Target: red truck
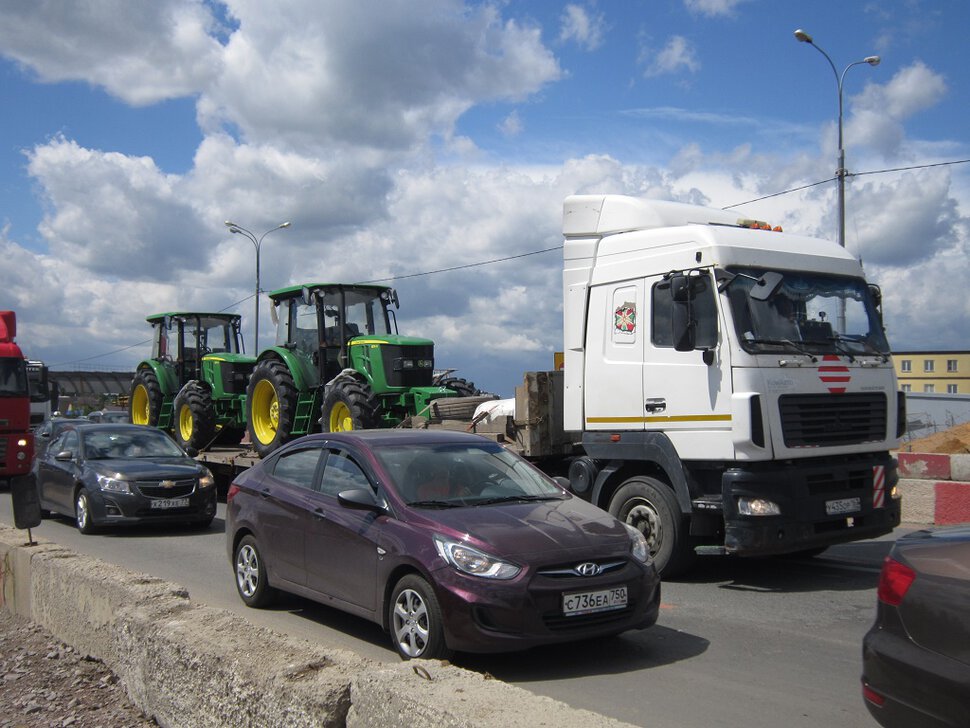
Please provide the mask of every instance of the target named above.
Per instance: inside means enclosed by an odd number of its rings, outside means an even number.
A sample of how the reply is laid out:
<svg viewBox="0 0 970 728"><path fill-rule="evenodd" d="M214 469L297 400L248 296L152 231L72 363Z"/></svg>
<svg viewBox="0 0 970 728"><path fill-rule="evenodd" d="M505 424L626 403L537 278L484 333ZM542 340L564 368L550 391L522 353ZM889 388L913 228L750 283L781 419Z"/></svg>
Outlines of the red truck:
<svg viewBox="0 0 970 728"><path fill-rule="evenodd" d="M30 431L30 396L27 372L27 363L19 346L15 343L16 331L16 316L14 311L0 311L0 483L8 485L13 478L26 475L30 472L34 449L33 435Z"/></svg>

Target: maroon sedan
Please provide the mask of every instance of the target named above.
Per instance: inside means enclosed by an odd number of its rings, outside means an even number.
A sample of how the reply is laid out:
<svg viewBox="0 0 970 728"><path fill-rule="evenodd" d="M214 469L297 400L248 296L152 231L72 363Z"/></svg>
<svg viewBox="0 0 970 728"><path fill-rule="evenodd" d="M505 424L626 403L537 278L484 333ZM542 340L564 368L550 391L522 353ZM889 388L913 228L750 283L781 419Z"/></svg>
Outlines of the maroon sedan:
<svg viewBox="0 0 970 728"><path fill-rule="evenodd" d="M311 435L294 441L237 477L227 493L227 547L240 597L252 608L267 605L277 590L292 592L376 622L391 634L393 644L403 658L445 658L455 651L493 652L614 634L650 626L657 620L660 598L659 578L642 535L600 509L572 495L520 457L478 435L443 431L381 430Z"/></svg>

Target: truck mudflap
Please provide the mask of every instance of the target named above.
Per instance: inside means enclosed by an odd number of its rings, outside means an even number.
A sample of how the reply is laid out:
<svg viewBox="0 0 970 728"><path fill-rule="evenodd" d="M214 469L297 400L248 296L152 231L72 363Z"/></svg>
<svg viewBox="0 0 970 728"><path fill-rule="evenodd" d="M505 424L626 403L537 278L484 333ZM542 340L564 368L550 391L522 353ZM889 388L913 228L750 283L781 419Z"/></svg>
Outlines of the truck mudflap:
<svg viewBox="0 0 970 728"><path fill-rule="evenodd" d="M722 506L725 524L725 551L739 555L764 555L809 550L845 542L877 537L889 533L900 523L901 501L895 492L898 478L896 461L886 452L839 458L821 458L728 469L722 476Z"/></svg>

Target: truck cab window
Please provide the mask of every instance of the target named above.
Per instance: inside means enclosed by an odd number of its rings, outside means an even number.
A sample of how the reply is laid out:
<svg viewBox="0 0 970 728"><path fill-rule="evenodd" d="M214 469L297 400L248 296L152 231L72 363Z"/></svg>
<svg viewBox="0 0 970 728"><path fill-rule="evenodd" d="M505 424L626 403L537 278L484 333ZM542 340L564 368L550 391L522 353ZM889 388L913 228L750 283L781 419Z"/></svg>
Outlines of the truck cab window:
<svg viewBox="0 0 970 728"><path fill-rule="evenodd" d="M704 349L715 347L718 339L717 310L714 287L706 275L695 279L696 290L691 305L692 319L695 323L695 348ZM673 348L673 304L669 281L659 281L651 288L651 341L657 348Z"/></svg>

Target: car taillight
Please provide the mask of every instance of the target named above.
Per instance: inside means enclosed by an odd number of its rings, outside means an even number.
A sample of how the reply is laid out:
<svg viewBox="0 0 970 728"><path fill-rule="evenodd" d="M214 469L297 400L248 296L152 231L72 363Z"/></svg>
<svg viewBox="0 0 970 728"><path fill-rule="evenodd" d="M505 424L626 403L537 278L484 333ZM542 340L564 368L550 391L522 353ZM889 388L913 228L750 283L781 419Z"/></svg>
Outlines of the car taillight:
<svg viewBox="0 0 970 728"><path fill-rule="evenodd" d="M887 556L884 561L880 575L877 592L878 599L882 602L892 606L899 606L916 577L915 571L909 567Z"/></svg>
<svg viewBox="0 0 970 728"><path fill-rule="evenodd" d="M878 707L882 707L885 702L885 697L874 690L871 686L864 682L863 681L862 690L864 699L869 702Z"/></svg>
<svg viewBox="0 0 970 728"><path fill-rule="evenodd" d="M235 495L240 491L240 487L234 483L229 486L226 497L226 501L227 503L231 502Z"/></svg>

